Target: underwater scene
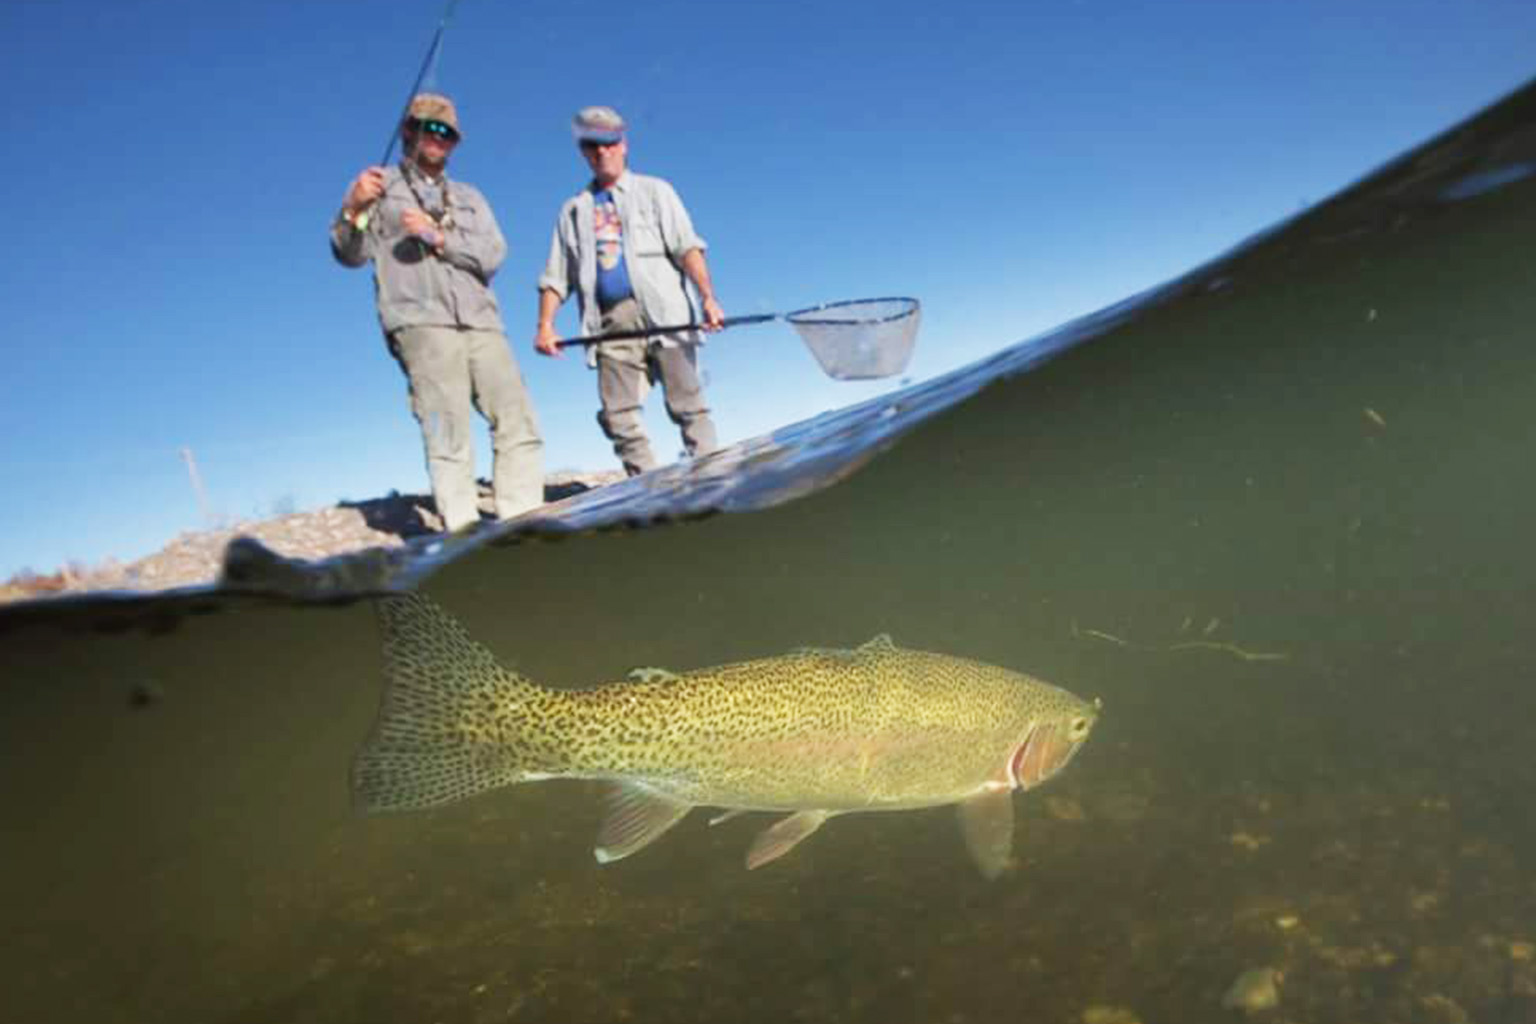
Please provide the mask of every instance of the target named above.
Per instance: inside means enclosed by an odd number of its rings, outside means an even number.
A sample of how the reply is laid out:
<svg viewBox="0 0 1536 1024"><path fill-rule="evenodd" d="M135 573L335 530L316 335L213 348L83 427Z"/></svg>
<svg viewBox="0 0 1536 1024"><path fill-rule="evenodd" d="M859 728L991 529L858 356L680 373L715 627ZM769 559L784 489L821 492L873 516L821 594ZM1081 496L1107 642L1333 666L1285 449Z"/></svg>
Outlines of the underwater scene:
<svg viewBox="0 0 1536 1024"><path fill-rule="evenodd" d="M30 602L0 608L0 906L6 926L0 1020L22 1022L701 1021L1385 1022L1536 1022L1536 565L1532 411L1536 399L1536 89L1530 86L1345 191L1177 281L952 375L559 505L494 532L311 568L237 549L219 589ZM689 786L614 789L610 779L670 772Z"/></svg>

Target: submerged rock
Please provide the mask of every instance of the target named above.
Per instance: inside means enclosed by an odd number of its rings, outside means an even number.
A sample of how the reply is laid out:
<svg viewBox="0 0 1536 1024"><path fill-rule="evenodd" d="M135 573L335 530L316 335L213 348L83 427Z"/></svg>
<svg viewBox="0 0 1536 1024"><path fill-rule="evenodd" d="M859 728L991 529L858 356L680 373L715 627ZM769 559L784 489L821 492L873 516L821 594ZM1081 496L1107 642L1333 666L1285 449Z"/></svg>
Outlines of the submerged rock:
<svg viewBox="0 0 1536 1024"><path fill-rule="evenodd" d="M1255 1013L1269 1010L1278 1006L1280 1000L1279 985L1283 978L1282 972L1272 967L1261 967L1246 970L1237 977L1222 998L1222 1007L1229 1009L1239 1009L1247 1013Z"/></svg>
<svg viewBox="0 0 1536 1024"><path fill-rule="evenodd" d="M1090 1006L1083 1011L1082 1018L1083 1024L1141 1024L1141 1018L1132 1010L1125 1007L1100 1004Z"/></svg>

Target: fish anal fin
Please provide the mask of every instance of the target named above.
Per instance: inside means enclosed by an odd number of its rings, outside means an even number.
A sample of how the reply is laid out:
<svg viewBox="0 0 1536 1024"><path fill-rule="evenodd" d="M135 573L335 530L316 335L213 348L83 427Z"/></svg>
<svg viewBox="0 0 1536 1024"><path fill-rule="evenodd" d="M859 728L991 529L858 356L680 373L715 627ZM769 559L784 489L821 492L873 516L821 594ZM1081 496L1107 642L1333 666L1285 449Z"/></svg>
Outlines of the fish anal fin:
<svg viewBox="0 0 1536 1024"><path fill-rule="evenodd" d="M661 794L636 783L617 783L610 788L607 798L608 809L593 853L599 863L607 863L627 857L655 841L685 816L693 806Z"/></svg>
<svg viewBox="0 0 1536 1024"><path fill-rule="evenodd" d="M1011 790L1004 790L984 792L960 803L958 808L962 834L968 850L981 873L988 879L994 879L1013 864L1012 845L1014 822Z"/></svg>
<svg viewBox="0 0 1536 1024"><path fill-rule="evenodd" d="M647 683L669 683L680 678L679 674L663 668L648 666L632 668L627 674L627 679L632 682Z"/></svg>
<svg viewBox="0 0 1536 1024"><path fill-rule="evenodd" d="M750 870L759 867L783 856L818 829L833 813L825 810L807 810L797 812L781 819L758 835L749 849L746 859L746 867Z"/></svg>

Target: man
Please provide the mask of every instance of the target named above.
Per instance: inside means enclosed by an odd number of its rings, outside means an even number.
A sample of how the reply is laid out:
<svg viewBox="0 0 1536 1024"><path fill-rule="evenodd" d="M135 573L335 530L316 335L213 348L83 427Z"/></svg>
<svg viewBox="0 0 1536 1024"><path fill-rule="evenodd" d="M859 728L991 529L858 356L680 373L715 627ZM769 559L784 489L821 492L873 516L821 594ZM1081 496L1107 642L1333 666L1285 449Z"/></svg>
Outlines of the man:
<svg viewBox="0 0 1536 1024"><path fill-rule="evenodd" d="M490 424L494 452L493 487L495 516L507 519L543 503L542 442L532 404L506 338L491 280L507 250L491 208L476 187L447 179L446 165L461 136L454 104L444 96L426 93L413 97L401 127L404 156L398 167L364 169L351 184L330 233L333 254L343 265L356 268L373 261L378 314L390 349L407 378L412 410L421 428L434 500L446 530L456 531L479 521L472 435L472 404Z"/></svg>
<svg viewBox="0 0 1536 1024"><path fill-rule="evenodd" d="M544 355L559 355L558 336L553 327L555 312L574 289L578 296L584 335L697 322L685 283L692 281L701 301L705 330L719 330L725 317L715 297L704 254L705 247L672 185L663 180L627 170L626 125L616 111L607 107L588 107L576 113L572 130L593 176L591 183L562 206L554 231L547 265L539 281L540 297L535 348ZM588 353L589 365L596 365L601 406L597 419L630 477L657 465L643 424L642 406L649 385L660 380L669 417L679 426L687 453L693 457L709 453L719 446L697 370L698 331L689 330L667 335L601 343Z"/></svg>

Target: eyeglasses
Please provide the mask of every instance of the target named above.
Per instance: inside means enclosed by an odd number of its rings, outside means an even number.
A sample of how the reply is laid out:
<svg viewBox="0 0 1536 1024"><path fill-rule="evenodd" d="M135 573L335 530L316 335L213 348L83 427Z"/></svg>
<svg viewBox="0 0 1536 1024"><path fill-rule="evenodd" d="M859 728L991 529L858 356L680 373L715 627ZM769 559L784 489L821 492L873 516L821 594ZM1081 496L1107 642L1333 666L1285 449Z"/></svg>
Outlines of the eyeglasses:
<svg viewBox="0 0 1536 1024"><path fill-rule="evenodd" d="M580 139L579 144L580 148L585 149L598 149L607 148L619 145L624 140L621 138L614 138L610 139Z"/></svg>
<svg viewBox="0 0 1536 1024"><path fill-rule="evenodd" d="M459 138L459 133L451 126L441 121L412 119L407 125L412 131L433 135L450 142L456 142Z"/></svg>

